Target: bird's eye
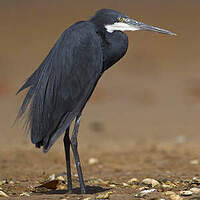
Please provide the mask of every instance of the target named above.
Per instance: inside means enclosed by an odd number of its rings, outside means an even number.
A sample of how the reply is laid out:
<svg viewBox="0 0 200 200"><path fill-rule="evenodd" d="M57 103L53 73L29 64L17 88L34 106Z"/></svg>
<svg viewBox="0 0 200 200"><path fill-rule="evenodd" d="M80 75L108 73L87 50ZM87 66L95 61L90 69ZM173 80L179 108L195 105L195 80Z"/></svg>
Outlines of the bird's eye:
<svg viewBox="0 0 200 200"><path fill-rule="evenodd" d="M125 21L124 20L124 18L122 17L118 17L118 21L121 22Z"/></svg>
<svg viewBox="0 0 200 200"><path fill-rule="evenodd" d="M130 19L128 18L118 17L118 21L121 22L125 22L126 23L130 22Z"/></svg>

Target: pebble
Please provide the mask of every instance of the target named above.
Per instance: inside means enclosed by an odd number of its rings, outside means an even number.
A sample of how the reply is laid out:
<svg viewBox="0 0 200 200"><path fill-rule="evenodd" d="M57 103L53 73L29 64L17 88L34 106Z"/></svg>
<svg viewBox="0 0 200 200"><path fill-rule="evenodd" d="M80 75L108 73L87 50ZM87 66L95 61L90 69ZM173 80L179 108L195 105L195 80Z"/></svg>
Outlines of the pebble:
<svg viewBox="0 0 200 200"><path fill-rule="evenodd" d="M147 179L143 179L142 182L143 184L152 186L153 187L160 185L160 184L157 180L149 178L145 178Z"/></svg>
<svg viewBox="0 0 200 200"><path fill-rule="evenodd" d="M109 199L111 193L112 195L112 192L111 192L106 192L108 193L100 194L95 198L98 199Z"/></svg>
<svg viewBox="0 0 200 200"><path fill-rule="evenodd" d="M139 185L132 185L131 188L136 189L138 186Z"/></svg>
<svg viewBox="0 0 200 200"><path fill-rule="evenodd" d="M129 187L131 185L128 184L123 182L122 185L125 187Z"/></svg>
<svg viewBox="0 0 200 200"><path fill-rule="evenodd" d="M10 184L14 184L14 181L10 180L12 181L7 182Z"/></svg>
<svg viewBox="0 0 200 200"><path fill-rule="evenodd" d="M91 200L93 198L90 197L86 197L88 198L84 198L83 200Z"/></svg>
<svg viewBox="0 0 200 200"><path fill-rule="evenodd" d="M102 186L107 186L111 183L109 181L105 181L101 179L97 179L93 181L94 184L98 184Z"/></svg>
<svg viewBox="0 0 200 200"><path fill-rule="evenodd" d="M66 190L67 188L66 189L66 184L61 184L57 185L56 189L59 190Z"/></svg>
<svg viewBox="0 0 200 200"><path fill-rule="evenodd" d="M196 160L192 160L191 159L190 164L194 165L198 165L199 164L199 160L195 159Z"/></svg>
<svg viewBox="0 0 200 200"><path fill-rule="evenodd" d="M135 195L135 197L143 197L148 194L153 192L157 190L155 189L150 189L148 190L144 190L140 192L140 193Z"/></svg>
<svg viewBox="0 0 200 200"><path fill-rule="evenodd" d="M149 187L140 187L139 189L140 191L149 189Z"/></svg>
<svg viewBox="0 0 200 200"><path fill-rule="evenodd" d="M196 187L192 188L189 190L195 194L199 194L200 192L200 188L194 188Z"/></svg>
<svg viewBox="0 0 200 200"><path fill-rule="evenodd" d="M196 184L200 184L200 179L198 177L194 177L192 180L192 183Z"/></svg>
<svg viewBox="0 0 200 200"><path fill-rule="evenodd" d="M173 194L175 195L171 195L168 197L172 200L182 200L184 199L179 196L179 195Z"/></svg>
<svg viewBox="0 0 200 200"><path fill-rule="evenodd" d="M49 176L48 179L50 181L55 180L56 176L57 175L53 174Z"/></svg>
<svg viewBox="0 0 200 200"><path fill-rule="evenodd" d="M0 197L9 197L5 192L1 191L0 192Z"/></svg>
<svg viewBox="0 0 200 200"><path fill-rule="evenodd" d="M111 187L117 187L115 186L117 185L113 184L108 185Z"/></svg>
<svg viewBox="0 0 200 200"><path fill-rule="evenodd" d="M93 165L99 163L99 160L96 158L90 158L88 161L89 165Z"/></svg>
<svg viewBox="0 0 200 200"><path fill-rule="evenodd" d="M183 196L190 196L194 193L192 191L186 190L184 191L180 191L180 195Z"/></svg>
<svg viewBox="0 0 200 200"><path fill-rule="evenodd" d="M136 178L131 178L130 181L129 179L127 183L130 184L134 184L132 185L137 184L139 183L139 180Z"/></svg>
<svg viewBox="0 0 200 200"><path fill-rule="evenodd" d="M146 194L156 191L156 189L151 189L147 190L144 190L139 193Z"/></svg>
<svg viewBox="0 0 200 200"><path fill-rule="evenodd" d="M162 188L172 188L172 186L167 184L162 184Z"/></svg>
<svg viewBox="0 0 200 200"><path fill-rule="evenodd" d="M165 195L169 196L172 195L176 195L176 193L171 191L167 191L166 193L165 191Z"/></svg>
<svg viewBox="0 0 200 200"><path fill-rule="evenodd" d="M21 196L29 196L31 195L26 192L24 192L19 195Z"/></svg>
<svg viewBox="0 0 200 200"><path fill-rule="evenodd" d="M60 176L56 177L56 179L62 181L66 181L63 176Z"/></svg>
<svg viewBox="0 0 200 200"><path fill-rule="evenodd" d="M0 185L2 185L6 183L6 180L2 180L1 182L0 180Z"/></svg>
<svg viewBox="0 0 200 200"><path fill-rule="evenodd" d="M88 197L86 198L82 199L84 200L96 200L96 198L92 197Z"/></svg>

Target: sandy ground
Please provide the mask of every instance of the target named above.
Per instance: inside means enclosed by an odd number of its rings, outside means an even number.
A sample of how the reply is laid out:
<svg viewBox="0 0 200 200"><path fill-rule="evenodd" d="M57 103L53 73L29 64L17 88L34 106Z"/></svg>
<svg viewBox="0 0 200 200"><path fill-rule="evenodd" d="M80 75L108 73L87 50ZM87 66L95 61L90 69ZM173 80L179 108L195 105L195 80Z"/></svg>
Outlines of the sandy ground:
<svg viewBox="0 0 200 200"><path fill-rule="evenodd" d="M200 176L199 122L200 104L200 84L199 33L200 5L199 1L192 0L160 1L131 1L127 0L81 1L71 2L62 0L58 1L52 0L35 1L15 0L1 0L0 5L0 28L1 36L0 59L0 183L5 180L0 188L9 195L11 199L83 199L87 197L95 198L100 194L111 192L109 199L134 199L136 195L140 193L141 181L146 178L155 178L161 185L165 181L180 183L170 189L178 194L182 190L191 189L187 181L191 182L194 177ZM81 123L79 139L79 148L88 194L84 195L79 195L79 187L74 164L73 169L74 194L65 194L66 190L51 190L47 192L30 193L35 186L46 180L48 176L54 174L59 175L65 171L65 164L62 137L58 140L49 153L44 155L40 150L35 149L26 135L22 124L13 125L18 110L24 95L15 96L16 90L42 61L57 38L69 25L79 20L86 20L99 8L112 8L125 13L131 17L140 21L165 28L177 33L177 38L148 32L140 32L128 33L129 39L129 49L127 55L111 69L104 74L85 110ZM164 190L156 187L156 192L146 195L142 199L169 199ZM123 184L132 178L136 178L140 181L135 187ZM88 161L91 157L98 159L98 163L90 165ZM181 198L188 199L198 199L198 195ZM24 192L28 192L31 196L18 196ZM92 181L100 179L108 182L104 183Z"/></svg>

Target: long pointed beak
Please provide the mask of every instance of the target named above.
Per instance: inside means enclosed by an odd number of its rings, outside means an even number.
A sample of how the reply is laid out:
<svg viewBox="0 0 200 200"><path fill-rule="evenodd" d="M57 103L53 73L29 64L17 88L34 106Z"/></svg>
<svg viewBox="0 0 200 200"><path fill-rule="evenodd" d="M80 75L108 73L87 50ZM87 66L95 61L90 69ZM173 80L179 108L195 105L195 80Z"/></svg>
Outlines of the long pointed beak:
<svg viewBox="0 0 200 200"><path fill-rule="evenodd" d="M143 30L152 31L164 34L172 35L176 35L177 34L173 33L170 31L156 27L155 26L147 25L141 22L136 22L138 21L129 18L129 22L126 23L128 24L134 28L138 30Z"/></svg>

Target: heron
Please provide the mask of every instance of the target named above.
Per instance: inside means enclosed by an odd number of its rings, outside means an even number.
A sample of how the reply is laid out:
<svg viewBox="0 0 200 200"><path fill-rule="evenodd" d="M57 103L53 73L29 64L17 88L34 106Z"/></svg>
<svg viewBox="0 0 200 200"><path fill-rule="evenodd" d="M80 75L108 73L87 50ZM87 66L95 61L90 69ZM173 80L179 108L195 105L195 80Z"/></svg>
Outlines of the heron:
<svg viewBox="0 0 200 200"><path fill-rule="evenodd" d="M21 118L27 112L27 121L28 129L30 133L31 141L38 148L43 147L43 153L48 152L52 146L61 135L64 134L63 140L65 153L67 177L67 186L68 192L72 192L72 180L70 160L70 146L73 154L79 179L81 193L86 193L86 187L84 182L78 150L78 145L77 138L82 112L87 102L91 96L99 80L103 73L117 62L126 54L128 46L128 37L123 31L147 30L170 35L176 35L167 30L145 24L137 21L117 11L110 9L100 9L94 15L86 21L79 21L72 25L63 32L44 60L29 78L25 82L17 92L17 94L28 87L27 92L19 111L17 118ZM70 135L70 127L74 120L74 125L72 133Z"/></svg>

